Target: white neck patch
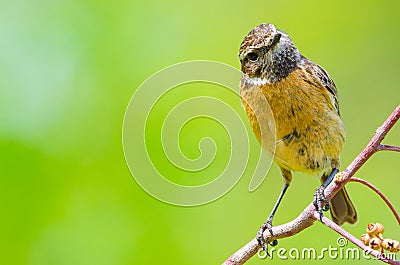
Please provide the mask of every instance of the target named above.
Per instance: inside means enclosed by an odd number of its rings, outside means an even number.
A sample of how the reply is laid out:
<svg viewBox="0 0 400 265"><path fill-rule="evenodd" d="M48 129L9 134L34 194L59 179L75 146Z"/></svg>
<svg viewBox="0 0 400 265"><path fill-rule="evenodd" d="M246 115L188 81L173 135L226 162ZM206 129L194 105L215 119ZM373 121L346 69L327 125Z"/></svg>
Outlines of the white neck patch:
<svg viewBox="0 0 400 265"><path fill-rule="evenodd" d="M272 82L266 78L250 77L245 74L242 74L242 78L244 81L246 83L250 85L262 86L266 84L271 84Z"/></svg>

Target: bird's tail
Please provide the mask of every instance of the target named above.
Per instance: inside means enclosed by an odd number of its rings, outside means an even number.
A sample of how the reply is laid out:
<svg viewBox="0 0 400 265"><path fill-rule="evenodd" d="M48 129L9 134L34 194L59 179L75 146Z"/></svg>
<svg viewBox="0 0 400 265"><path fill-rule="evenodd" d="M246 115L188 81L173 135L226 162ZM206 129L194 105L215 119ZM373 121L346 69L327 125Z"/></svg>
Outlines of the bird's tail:
<svg viewBox="0 0 400 265"><path fill-rule="evenodd" d="M331 214L333 220L336 224L341 225L345 222L347 222L351 224L353 224L357 222L357 213L355 208L353 204L350 199L345 187L344 187L340 190L339 190L331 200L331 206L330 210Z"/></svg>

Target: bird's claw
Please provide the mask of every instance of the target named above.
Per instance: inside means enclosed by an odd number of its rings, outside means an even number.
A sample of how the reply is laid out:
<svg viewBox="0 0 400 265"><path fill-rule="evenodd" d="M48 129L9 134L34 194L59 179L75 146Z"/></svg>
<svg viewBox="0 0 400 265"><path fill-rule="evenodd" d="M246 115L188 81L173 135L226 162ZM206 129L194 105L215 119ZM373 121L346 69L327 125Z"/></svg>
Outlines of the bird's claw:
<svg viewBox="0 0 400 265"><path fill-rule="evenodd" d="M268 219L260 228L258 232L257 233L256 237L259 244L268 256L270 256L269 252L268 251L268 245L265 241L264 237L263 236L263 232L268 229L269 232L271 236L273 236L272 227L272 220L270 220ZM278 243L278 241L276 239L269 243L272 246L276 246Z"/></svg>
<svg viewBox="0 0 400 265"><path fill-rule="evenodd" d="M317 188L315 193L314 196L314 201L313 203L315 207L319 214L320 220L323 224L322 217L323 219L323 215L322 211L327 211L330 209L330 205L324 194L324 187L320 186L322 187Z"/></svg>

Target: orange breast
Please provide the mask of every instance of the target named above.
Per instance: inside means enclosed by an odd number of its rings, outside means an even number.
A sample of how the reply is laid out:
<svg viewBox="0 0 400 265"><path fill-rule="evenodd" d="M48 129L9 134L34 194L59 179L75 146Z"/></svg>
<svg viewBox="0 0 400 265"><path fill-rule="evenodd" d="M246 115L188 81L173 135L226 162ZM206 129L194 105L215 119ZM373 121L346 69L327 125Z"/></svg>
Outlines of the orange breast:
<svg viewBox="0 0 400 265"><path fill-rule="evenodd" d="M284 79L278 82L261 86L249 85L242 80L241 87L241 94L243 103L252 128L258 140L260 141L260 129L254 113L247 103L248 99L251 99L260 93L255 93L256 89L261 90L268 102L272 111L274 117L276 129L276 138L275 161L282 167L289 170L315 173L328 172L332 167L332 163L339 163L339 155L345 139L344 127L327 91L324 87L309 77L307 72L298 69L290 74ZM257 101L253 101L257 109L262 105L257 106ZM264 112L261 108L260 112Z"/></svg>

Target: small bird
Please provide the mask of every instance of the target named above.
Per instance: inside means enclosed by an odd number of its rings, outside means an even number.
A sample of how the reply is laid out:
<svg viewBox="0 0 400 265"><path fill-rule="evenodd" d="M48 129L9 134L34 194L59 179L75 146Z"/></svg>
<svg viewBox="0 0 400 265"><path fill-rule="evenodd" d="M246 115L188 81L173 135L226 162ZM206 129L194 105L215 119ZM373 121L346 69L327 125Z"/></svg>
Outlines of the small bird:
<svg viewBox="0 0 400 265"><path fill-rule="evenodd" d="M268 250L262 235L267 228L272 235L272 220L281 200L292 180L292 171L298 171L320 176L322 185L314 193L314 204L322 219L322 210L326 211L330 208L333 221L341 226L345 222L353 224L357 221L357 213L344 187L331 199L331 207L324 195L324 190L339 170L340 163L339 156L345 140L345 130L340 117L338 96L336 87L332 79L322 67L301 55L291 39L287 34L279 30L273 24L265 23L257 26L247 34L240 46L239 57L241 64L242 77L240 83L240 93L245 110L256 138L261 142L261 134L258 117L265 118L269 115L256 115L256 112L261 113L266 112L265 105L258 104L254 98L259 96L261 91L268 103L272 112L276 128L274 160L281 169L284 182L284 186L272 211L266 222L261 227L257 234L257 240L268 255Z"/></svg>

